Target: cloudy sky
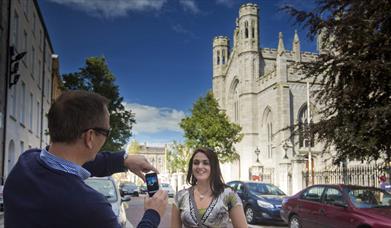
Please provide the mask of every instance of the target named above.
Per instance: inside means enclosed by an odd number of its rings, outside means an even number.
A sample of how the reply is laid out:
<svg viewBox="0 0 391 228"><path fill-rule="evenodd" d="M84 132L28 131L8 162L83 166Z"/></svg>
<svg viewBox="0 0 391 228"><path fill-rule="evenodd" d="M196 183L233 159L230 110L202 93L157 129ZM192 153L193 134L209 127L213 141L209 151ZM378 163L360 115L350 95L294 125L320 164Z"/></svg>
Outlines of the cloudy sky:
<svg viewBox="0 0 391 228"><path fill-rule="evenodd" d="M261 47L277 48L278 32L283 32L285 49L291 49L294 31L297 28L301 40L302 50L315 52L315 43L306 39L305 31L294 25L293 20L278 8L284 4L290 4L302 9L309 9L308 0L158 0L38 0L55 51L60 57L61 73L75 72L84 65L84 60L90 56L105 56L111 70L116 77L116 82L120 87L120 93L124 97L125 105L135 113L137 123L132 130L133 138L143 143L163 144L175 141L183 141L183 133L178 124L182 118L190 114L193 103L212 88L212 41L214 36L223 35L228 36L231 40L240 5L249 1L260 5L260 25Z"/></svg>

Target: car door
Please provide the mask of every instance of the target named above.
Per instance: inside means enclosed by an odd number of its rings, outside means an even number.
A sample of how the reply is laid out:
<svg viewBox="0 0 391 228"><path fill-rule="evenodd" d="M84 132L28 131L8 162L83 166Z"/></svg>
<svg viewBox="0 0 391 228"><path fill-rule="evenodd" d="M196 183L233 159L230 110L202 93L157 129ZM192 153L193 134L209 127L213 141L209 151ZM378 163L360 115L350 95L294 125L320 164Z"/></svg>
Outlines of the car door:
<svg viewBox="0 0 391 228"><path fill-rule="evenodd" d="M322 195L326 187L322 186L315 186L307 189L298 200L297 203L295 210L300 218L301 221L303 225L303 227L319 227L320 223L319 218L320 217L319 210L322 206L321 199L322 199Z"/></svg>
<svg viewBox="0 0 391 228"><path fill-rule="evenodd" d="M328 228L335 228L342 227L346 228L355 227L349 222L352 217L348 204L342 193L338 188L328 187L325 191L322 200L322 206L319 210L321 225L321 227Z"/></svg>
<svg viewBox="0 0 391 228"><path fill-rule="evenodd" d="M236 187L237 191L237 193L241 199L244 207L247 205L248 201L248 197L247 197L245 184L242 182L238 182Z"/></svg>

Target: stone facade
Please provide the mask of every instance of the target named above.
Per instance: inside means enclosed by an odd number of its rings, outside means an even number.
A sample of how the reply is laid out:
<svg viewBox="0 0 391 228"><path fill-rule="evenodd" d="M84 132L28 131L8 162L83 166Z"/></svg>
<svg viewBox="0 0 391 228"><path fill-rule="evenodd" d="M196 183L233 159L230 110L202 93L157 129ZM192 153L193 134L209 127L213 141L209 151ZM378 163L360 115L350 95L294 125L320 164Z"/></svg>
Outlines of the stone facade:
<svg viewBox="0 0 391 228"><path fill-rule="evenodd" d="M20 76L16 84L7 87L7 104L5 116L5 123L6 131L4 143L5 148L4 153L5 160L3 169L5 178L13 167L21 153L30 148L40 148L49 144L49 136L46 134L47 130L47 121L46 114L48 111L51 103L52 77L52 56L54 52L43 18L39 8L37 0L25 1L10 1L10 9L8 19L10 22L10 32L8 37L0 37L2 43L5 38L8 47L13 47L16 53L26 52L26 54L20 62L18 73ZM0 2L4 3L6 0Z"/></svg>
<svg viewBox="0 0 391 228"><path fill-rule="evenodd" d="M213 93L220 106L226 113L231 121L241 125L244 136L242 141L235 146L240 156L240 160L223 166L224 177L226 181L237 179L247 180L258 176L263 181L273 183L289 194L297 192L305 186L302 173L308 166L308 150L312 157L310 166L313 170L324 168L324 158L320 156L322 145L310 145L309 140L305 140L303 136L290 137L293 131L293 125L299 123L304 127L307 122L308 111L307 107L309 103L311 114L311 119L316 121L316 106L311 96L307 99L307 86L306 81L300 80L302 76L294 69L296 63L313 61L318 55L314 53L301 52L298 34L295 31L292 52L284 49L283 35L279 32L277 49L269 48L260 48L259 8L257 4L248 3L240 7L233 39L233 45L231 49L229 37L218 36L213 39ZM258 163L255 152L257 148L260 152ZM316 88L308 88L309 94Z"/></svg>

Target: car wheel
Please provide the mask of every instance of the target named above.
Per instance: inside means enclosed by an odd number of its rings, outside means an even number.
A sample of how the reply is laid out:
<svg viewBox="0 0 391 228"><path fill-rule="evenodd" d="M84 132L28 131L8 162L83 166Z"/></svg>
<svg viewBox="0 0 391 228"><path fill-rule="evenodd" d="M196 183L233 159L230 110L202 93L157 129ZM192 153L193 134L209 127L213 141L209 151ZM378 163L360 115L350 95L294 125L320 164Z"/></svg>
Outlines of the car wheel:
<svg viewBox="0 0 391 228"><path fill-rule="evenodd" d="M302 228L302 225L300 219L297 215L294 215L290 218L289 223L289 228Z"/></svg>
<svg viewBox="0 0 391 228"><path fill-rule="evenodd" d="M252 224L255 222L254 214L254 210L251 206L247 206L245 210L245 214L247 223Z"/></svg>
<svg viewBox="0 0 391 228"><path fill-rule="evenodd" d="M137 197L139 196L139 193L137 192L136 191L134 195Z"/></svg>

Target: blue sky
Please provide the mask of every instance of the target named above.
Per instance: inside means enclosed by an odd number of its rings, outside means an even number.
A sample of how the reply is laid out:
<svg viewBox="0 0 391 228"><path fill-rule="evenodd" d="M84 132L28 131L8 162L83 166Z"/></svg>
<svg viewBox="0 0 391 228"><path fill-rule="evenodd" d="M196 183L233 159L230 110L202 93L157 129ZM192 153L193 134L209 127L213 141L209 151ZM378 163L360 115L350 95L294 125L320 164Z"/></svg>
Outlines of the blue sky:
<svg viewBox="0 0 391 228"><path fill-rule="evenodd" d="M59 55L61 74L78 71L84 64L84 60L90 56L105 56L111 70L117 78L116 82L120 88L120 93L129 108L135 113L137 123L133 129L133 139L150 144L162 144L177 141L183 141L183 133L178 124L181 119L190 114L193 103L212 88L212 41L214 36L223 35L228 36L231 40L240 5L248 2L257 3L260 8L260 47L276 48L278 43L278 32L283 32L285 48L290 50L295 28L299 33L302 51L316 52L315 42L307 41L305 31L301 30L287 14L278 10L280 6L287 3L301 9L309 9L310 0L261 0L256 1L242 0L88 0L38 0L55 52Z"/></svg>

